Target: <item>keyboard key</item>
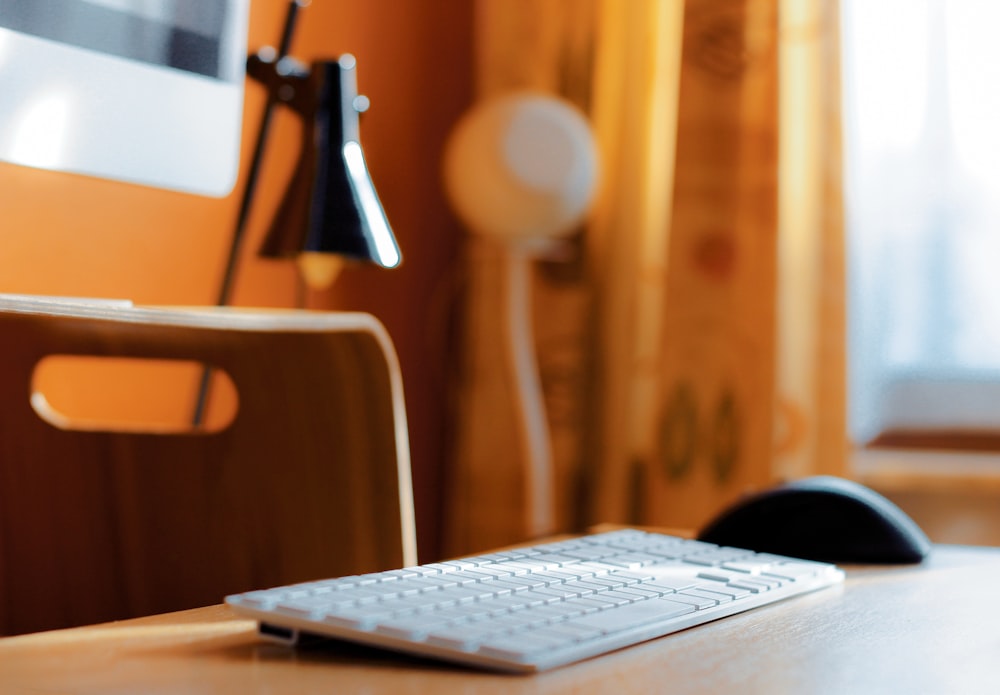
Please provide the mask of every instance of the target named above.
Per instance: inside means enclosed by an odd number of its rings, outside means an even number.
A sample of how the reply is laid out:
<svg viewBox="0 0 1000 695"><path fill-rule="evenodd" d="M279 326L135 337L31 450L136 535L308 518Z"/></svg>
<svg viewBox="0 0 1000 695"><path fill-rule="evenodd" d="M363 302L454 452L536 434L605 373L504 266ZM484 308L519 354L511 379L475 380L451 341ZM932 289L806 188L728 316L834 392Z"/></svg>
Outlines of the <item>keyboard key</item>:
<svg viewBox="0 0 1000 695"><path fill-rule="evenodd" d="M380 575L377 573L369 573L364 575L354 576L352 583L361 586L378 583L380 580Z"/></svg>
<svg viewBox="0 0 1000 695"><path fill-rule="evenodd" d="M566 598L565 593L545 587L542 587L519 593L517 596L534 605L547 604L563 600Z"/></svg>
<svg viewBox="0 0 1000 695"><path fill-rule="evenodd" d="M413 595L420 593L420 587L409 584L402 580L382 582L364 587L367 592L377 595L380 600L389 597ZM325 594L314 594L319 596L328 595L334 595L332 591Z"/></svg>
<svg viewBox="0 0 1000 695"><path fill-rule="evenodd" d="M525 554L514 551L501 551L503 552L484 554L479 557L489 560L491 563L498 564L505 563L528 557Z"/></svg>
<svg viewBox="0 0 1000 695"><path fill-rule="evenodd" d="M628 581L607 576L608 577L596 577L588 579L587 581L599 585L604 586L606 590L623 588L629 585Z"/></svg>
<svg viewBox="0 0 1000 695"><path fill-rule="evenodd" d="M545 624L553 624L567 619L585 614L586 612L575 605L565 602L562 602L533 607L527 610L520 611L515 615L545 618Z"/></svg>
<svg viewBox="0 0 1000 695"><path fill-rule="evenodd" d="M698 588L716 593L720 593L735 599L744 598L753 594L750 590L739 588L731 584L713 584L702 586Z"/></svg>
<svg viewBox="0 0 1000 695"><path fill-rule="evenodd" d="M677 557L683 558L696 556L706 552L718 549L717 545L700 541L690 540L673 550L678 550Z"/></svg>
<svg viewBox="0 0 1000 695"><path fill-rule="evenodd" d="M663 598L657 598L638 603L634 603L579 617L568 621L567 625L585 627L601 630L603 634L609 634L687 614L696 611L694 606Z"/></svg>
<svg viewBox="0 0 1000 695"><path fill-rule="evenodd" d="M595 594L590 597L568 599L564 602L564 605L570 606L578 610L581 614L594 612L608 608L611 604L607 602L600 601Z"/></svg>
<svg viewBox="0 0 1000 695"><path fill-rule="evenodd" d="M547 585L554 585L563 583L581 577L578 573L573 572L568 568L560 568L556 569L546 569L537 573L536 576L545 578L547 581Z"/></svg>
<svg viewBox="0 0 1000 695"><path fill-rule="evenodd" d="M582 546L582 547L565 551L563 552L566 556L575 558L582 561L587 560L598 560L614 553L613 549L601 546Z"/></svg>
<svg viewBox="0 0 1000 695"><path fill-rule="evenodd" d="M670 590L679 591L697 585L699 582L695 575L689 572L685 573L680 572L668 572L651 574L652 578L638 585L643 588L659 590Z"/></svg>
<svg viewBox="0 0 1000 695"><path fill-rule="evenodd" d="M522 576L534 571L538 568L528 563L515 560L502 562L494 566L503 569L509 574L515 576Z"/></svg>
<svg viewBox="0 0 1000 695"><path fill-rule="evenodd" d="M504 579L512 576L516 576L516 573L508 569L505 564L496 564L477 568L476 568L475 572L491 575L493 578L500 579Z"/></svg>
<svg viewBox="0 0 1000 695"><path fill-rule="evenodd" d="M771 589L775 589L781 587L788 581L773 577L768 577L761 575L754 575L748 578L737 580L742 583L753 584L762 584Z"/></svg>
<svg viewBox="0 0 1000 695"><path fill-rule="evenodd" d="M684 561L689 563L710 566L721 565L728 562L736 562L754 554L750 551L725 547L721 547L716 549L692 555L685 555Z"/></svg>
<svg viewBox="0 0 1000 695"><path fill-rule="evenodd" d="M754 558L747 560L728 561L721 564L722 568L750 575L759 575L764 569L768 568L770 563L761 562L758 558Z"/></svg>
<svg viewBox="0 0 1000 695"><path fill-rule="evenodd" d="M580 561L578 559L570 556L556 553L545 553L532 556L527 560L534 563L542 563L553 568L559 567L565 565L574 563Z"/></svg>
<svg viewBox="0 0 1000 695"><path fill-rule="evenodd" d="M461 602L458 592L463 591L460 587L443 594L421 594L413 596L402 597L392 603L392 607L400 612L407 611L418 612L432 609L437 606L446 606ZM390 604L381 601L377 606L385 606ZM466 602L470 602L475 599L471 596Z"/></svg>
<svg viewBox="0 0 1000 695"><path fill-rule="evenodd" d="M802 578L812 577L828 570L832 567L826 564L810 562L785 562L772 565L762 572L762 576L796 581Z"/></svg>
<svg viewBox="0 0 1000 695"><path fill-rule="evenodd" d="M540 544L533 547L538 553L552 552L557 552L570 549L579 548L588 545L586 540L579 538L573 538L549 543Z"/></svg>
<svg viewBox="0 0 1000 695"><path fill-rule="evenodd" d="M528 595L523 593L519 593L513 595L497 597L480 603L481 607L490 611L492 615L508 612L526 607L530 599L524 599Z"/></svg>
<svg viewBox="0 0 1000 695"><path fill-rule="evenodd" d="M492 617L493 612L487 604L481 602L471 603L457 604L449 608L455 616L461 616L462 621L482 620ZM443 609L435 609L433 613L435 616L441 613ZM426 611L423 615L427 615Z"/></svg>
<svg viewBox="0 0 1000 695"><path fill-rule="evenodd" d="M407 578L400 582L424 592L449 587L459 586L461 584L447 575L442 575L432 576L420 576L413 578Z"/></svg>
<svg viewBox="0 0 1000 695"><path fill-rule="evenodd" d="M477 584L488 578L484 575L478 574L463 570L456 570L439 576L442 578L461 586L468 586Z"/></svg>
<svg viewBox="0 0 1000 695"><path fill-rule="evenodd" d="M631 554L608 557L602 558L602 562L617 567L621 567L627 569L638 569L642 567L654 564L660 561L662 558L646 554L631 553Z"/></svg>
<svg viewBox="0 0 1000 695"><path fill-rule="evenodd" d="M403 578L406 579L410 579L423 576L420 572L412 569L398 569L386 571L382 575L379 581L390 581Z"/></svg>
<svg viewBox="0 0 1000 695"><path fill-rule="evenodd" d="M661 596L660 592L644 589L641 585L630 585L614 591L620 594L634 596L636 600L642 600Z"/></svg>
<svg viewBox="0 0 1000 695"><path fill-rule="evenodd" d="M523 590L534 588L543 587L555 582L549 578L542 576L517 576L508 578L503 580L507 585L518 586Z"/></svg>
<svg viewBox="0 0 1000 695"><path fill-rule="evenodd" d="M615 580L623 581L626 585L637 584L647 580L649 577L649 573L642 573L624 570L619 570L612 573L609 577Z"/></svg>
<svg viewBox="0 0 1000 695"><path fill-rule="evenodd" d="M611 602L617 605L623 605L636 602L639 599L633 594L629 594L617 589L613 589L597 594L592 597L596 600Z"/></svg>
<svg viewBox="0 0 1000 695"><path fill-rule="evenodd" d="M599 577L604 576L612 572L618 571L622 568L598 561L588 561L573 565L572 570L577 571L588 571L592 576Z"/></svg>
<svg viewBox="0 0 1000 695"><path fill-rule="evenodd" d="M527 589L526 585L509 582L505 579L497 579L483 584L481 588L493 596L508 596L514 593Z"/></svg>
<svg viewBox="0 0 1000 695"><path fill-rule="evenodd" d="M733 581L739 581L742 577L740 573L718 568L700 571L697 575L699 578L726 583Z"/></svg>
<svg viewBox="0 0 1000 695"><path fill-rule="evenodd" d="M572 580L561 585L562 589L570 593L575 597L580 597L599 592L608 588L600 584L584 581L586 580Z"/></svg>
<svg viewBox="0 0 1000 695"><path fill-rule="evenodd" d="M688 597L698 597L713 601L715 605L735 600L735 597L730 594L696 587L684 591L683 594Z"/></svg>
<svg viewBox="0 0 1000 695"><path fill-rule="evenodd" d="M748 590L755 594L771 590L781 584L780 583L776 585L762 582L756 582L748 579L746 580L742 580L730 582L727 586Z"/></svg>
<svg viewBox="0 0 1000 695"><path fill-rule="evenodd" d="M588 579L594 577L597 573L592 568L581 565L567 565L560 568L552 574L557 574L567 578L566 581L574 579Z"/></svg>
<svg viewBox="0 0 1000 695"><path fill-rule="evenodd" d="M701 610L719 605L719 601L714 598L709 597L695 593L696 589L692 588L677 593L669 597L671 600L693 606L696 609Z"/></svg>

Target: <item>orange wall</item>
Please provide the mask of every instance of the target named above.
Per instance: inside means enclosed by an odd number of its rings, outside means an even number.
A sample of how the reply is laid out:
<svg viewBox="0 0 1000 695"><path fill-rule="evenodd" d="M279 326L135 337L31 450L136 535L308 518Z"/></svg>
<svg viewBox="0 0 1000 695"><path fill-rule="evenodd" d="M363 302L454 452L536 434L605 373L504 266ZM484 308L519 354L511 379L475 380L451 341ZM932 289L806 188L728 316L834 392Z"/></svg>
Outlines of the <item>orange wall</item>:
<svg viewBox="0 0 1000 695"><path fill-rule="evenodd" d="M446 383L449 370L451 289L461 232L448 211L440 186L440 150L451 124L468 105L472 94L472 0L316 0L301 13L293 54L304 61L351 52L358 58L359 89L371 99L371 110L362 117L362 139L374 181L404 254L404 265L394 272L349 266L330 290L309 293L305 303L309 308L370 311L386 324L400 354L408 407L421 554L424 559L437 555L441 480L446 452ZM216 296L241 190L223 199L205 198L0 163L0 292L127 298L145 304L211 304ZM275 122L232 303L259 306L295 306L297 275L288 262L260 261L254 255L269 214L281 193L298 141L295 121L283 113ZM249 41L250 50L277 42L286 7L286 0L252 0ZM247 89L243 153L246 165L264 95L252 84Z"/></svg>

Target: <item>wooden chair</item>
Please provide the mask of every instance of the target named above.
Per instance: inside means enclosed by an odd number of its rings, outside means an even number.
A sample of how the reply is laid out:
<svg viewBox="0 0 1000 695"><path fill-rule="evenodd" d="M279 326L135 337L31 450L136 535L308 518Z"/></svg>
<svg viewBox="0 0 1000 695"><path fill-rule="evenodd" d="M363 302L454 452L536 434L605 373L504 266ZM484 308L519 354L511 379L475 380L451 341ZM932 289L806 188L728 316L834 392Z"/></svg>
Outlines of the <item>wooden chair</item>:
<svg viewBox="0 0 1000 695"><path fill-rule="evenodd" d="M398 362L386 331L371 315L348 313L140 308L127 304L0 297L0 635L123 618L217 603L228 593L318 578L391 568L417 562L406 423ZM57 403L39 389L40 371L61 356L184 361L191 371L184 393L191 395L203 364L210 365L236 387L235 414L219 427L103 426L59 414Z"/></svg>

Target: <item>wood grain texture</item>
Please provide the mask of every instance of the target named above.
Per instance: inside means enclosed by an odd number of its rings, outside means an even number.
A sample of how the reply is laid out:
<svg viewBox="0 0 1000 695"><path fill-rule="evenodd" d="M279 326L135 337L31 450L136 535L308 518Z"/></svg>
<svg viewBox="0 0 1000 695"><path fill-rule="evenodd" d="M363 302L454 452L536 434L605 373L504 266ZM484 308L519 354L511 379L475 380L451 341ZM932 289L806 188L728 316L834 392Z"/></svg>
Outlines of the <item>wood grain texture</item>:
<svg viewBox="0 0 1000 695"><path fill-rule="evenodd" d="M406 424L398 364L385 330L368 314L159 309L0 299L0 531L0 634L91 623L217 603L227 593L307 579L388 568L416 561ZM190 360L224 369L239 390L239 408L232 423L220 432L171 434L57 429L31 408L32 372L41 359L53 353Z"/></svg>
<svg viewBox="0 0 1000 695"><path fill-rule="evenodd" d="M335 642L297 651L260 642L251 621L235 619L225 608L218 606L148 618L0 640L0 692L56 692L68 694L134 692L223 694L257 692L417 693L460 692L470 695L534 693L749 693L994 693L1000 691L1000 673L994 664L1000 641L992 616L1000 614L1000 606L991 589L1000 566L1000 550L937 546L924 566L849 568L845 585L712 623L537 676L492 675Z"/></svg>

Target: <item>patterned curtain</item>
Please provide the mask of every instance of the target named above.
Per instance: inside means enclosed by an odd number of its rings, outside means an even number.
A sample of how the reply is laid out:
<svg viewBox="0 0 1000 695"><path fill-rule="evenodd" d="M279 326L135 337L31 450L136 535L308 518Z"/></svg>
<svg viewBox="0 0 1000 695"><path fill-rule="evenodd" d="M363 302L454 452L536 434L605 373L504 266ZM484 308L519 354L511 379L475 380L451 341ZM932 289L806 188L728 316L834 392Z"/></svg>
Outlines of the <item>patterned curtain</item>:
<svg viewBox="0 0 1000 695"><path fill-rule="evenodd" d="M458 533L446 547L461 552L601 522L637 523L694 528L741 494L791 476L844 472L846 449L844 418L844 308L836 0L478 0L477 72L482 96L527 86L565 97L588 113L601 154L601 190L596 206L583 230L533 266L534 335L552 457L551 512L543 527L526 522L532 484L501 437L470 436L471 403L488 402L492 410L509 393L463 379L449 526ZM469 325L487 320L480 299L504 294L495 254L470 241ZM467 331L466 351L475 353L483 338ZM479 433L501 420L480 415Z"/></svg>

